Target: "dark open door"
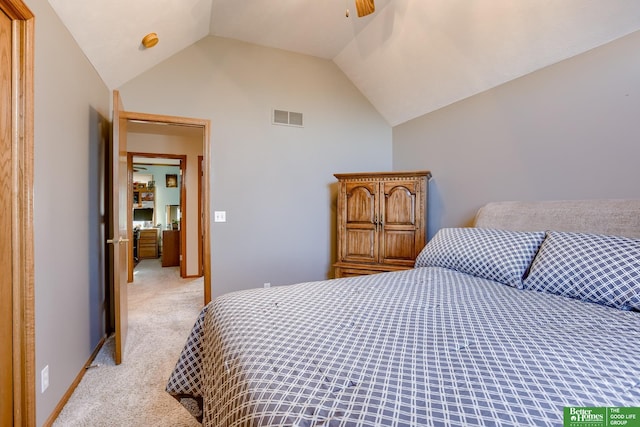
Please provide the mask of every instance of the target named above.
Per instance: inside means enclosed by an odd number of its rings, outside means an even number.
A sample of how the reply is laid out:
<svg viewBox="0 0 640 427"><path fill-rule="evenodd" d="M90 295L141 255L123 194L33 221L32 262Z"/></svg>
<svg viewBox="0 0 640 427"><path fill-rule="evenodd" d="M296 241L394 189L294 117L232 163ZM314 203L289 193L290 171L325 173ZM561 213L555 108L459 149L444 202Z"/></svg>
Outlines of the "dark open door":
<svg viewBox="0 0 640 427"><path fill-rule="evenodd" d="M127 131L127 120L122 117L123 105L118 91L114 91L113 96L112 148L111 153L112 186L111 203L111 221L110 228L112 232L111 238L107 242L112 248L110 259L110 270L112 274L112 286L115 344L115 364L121 364L124 355L128 325L128 305L127 301L128 295L127 273L128 251L127 198L128 178L126 141Z"/></svg>

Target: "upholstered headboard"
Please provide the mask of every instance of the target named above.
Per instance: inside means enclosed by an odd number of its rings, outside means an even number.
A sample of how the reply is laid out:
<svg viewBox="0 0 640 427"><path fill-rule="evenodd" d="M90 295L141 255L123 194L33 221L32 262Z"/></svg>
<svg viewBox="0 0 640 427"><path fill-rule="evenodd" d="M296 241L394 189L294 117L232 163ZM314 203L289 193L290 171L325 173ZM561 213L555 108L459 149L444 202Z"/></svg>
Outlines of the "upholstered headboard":
<svg viewBox="0 0 640 427"><path fill-rule="evenodd" d="M522 231L541 231L550 230L604 234L640 238L640 200L629 199L627 200L571 200L522 202L518 201L498 202L492 202L480 208L476 215L475 226L482 228L495 228Z"/></svg>

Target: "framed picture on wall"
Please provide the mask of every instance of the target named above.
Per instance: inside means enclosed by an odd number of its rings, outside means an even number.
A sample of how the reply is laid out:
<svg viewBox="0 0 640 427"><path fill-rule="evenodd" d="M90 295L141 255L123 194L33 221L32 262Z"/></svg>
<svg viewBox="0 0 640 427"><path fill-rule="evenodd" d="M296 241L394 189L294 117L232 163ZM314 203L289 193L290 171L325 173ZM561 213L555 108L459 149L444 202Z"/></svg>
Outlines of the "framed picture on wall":
<svg viewBox="0 0 640 427"><path fill-rule="evenodd" d="M169 188L173 187L177 187L177 174L166 174L166 187Z"/></svg>
<svg viewBox="0 0 640 427"><path fill-rule="evenodd" d="M145 202L146 201L154 201L154 193L152 192L142 192L140 196L141 201Z"/></svg>

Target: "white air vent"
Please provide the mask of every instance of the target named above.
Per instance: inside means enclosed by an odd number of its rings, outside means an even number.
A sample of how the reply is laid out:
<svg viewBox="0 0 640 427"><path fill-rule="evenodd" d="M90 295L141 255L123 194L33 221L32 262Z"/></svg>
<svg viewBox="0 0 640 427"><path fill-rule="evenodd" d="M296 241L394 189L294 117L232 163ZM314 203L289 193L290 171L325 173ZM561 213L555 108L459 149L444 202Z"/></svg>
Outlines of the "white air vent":
<svg viewBox="0 0 640 427"><path fill-rule="evenodd" d="M298 112L291 112L282 110L274 109L272 117L272 123L278 125L285 125L290 126L303 127L303 114Z"/></svg>

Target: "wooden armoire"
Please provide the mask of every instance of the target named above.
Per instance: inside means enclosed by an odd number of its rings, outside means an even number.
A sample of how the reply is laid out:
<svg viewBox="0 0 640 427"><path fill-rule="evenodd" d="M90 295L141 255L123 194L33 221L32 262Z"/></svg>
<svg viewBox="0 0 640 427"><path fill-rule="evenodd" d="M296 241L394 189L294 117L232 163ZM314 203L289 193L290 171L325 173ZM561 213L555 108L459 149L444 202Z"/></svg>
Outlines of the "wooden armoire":
<svg viewBox="0 0 640 427"><path fill-rule="evenodd" d="M337 261L334 265L336 278L378 273L412 268L417 256L426 243L428 179L432 176L428 170L407 172L351 173L333 175L339 180L337 204Z"/></svg>

